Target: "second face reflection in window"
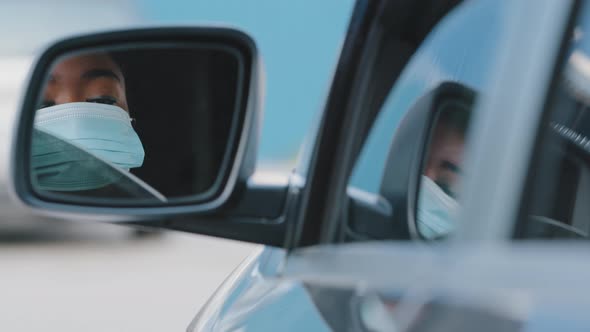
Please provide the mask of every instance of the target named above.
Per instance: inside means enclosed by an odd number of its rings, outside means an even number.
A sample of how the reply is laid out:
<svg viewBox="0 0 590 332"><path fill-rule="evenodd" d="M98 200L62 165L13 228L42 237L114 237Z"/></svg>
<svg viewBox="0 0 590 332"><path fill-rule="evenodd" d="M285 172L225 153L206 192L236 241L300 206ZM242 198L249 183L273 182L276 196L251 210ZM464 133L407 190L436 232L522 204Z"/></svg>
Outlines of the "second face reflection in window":
<svg viewBox="0 0 590 332"><path fill-rule="evenodd" d="M454 198L458 197L461 177L466 132L469 121L470 112L467 107L459 102L449 102L442 105L434 124L432 128L430 143L428 147L424 170L424 174L438 185L445 193Z"/></svg>

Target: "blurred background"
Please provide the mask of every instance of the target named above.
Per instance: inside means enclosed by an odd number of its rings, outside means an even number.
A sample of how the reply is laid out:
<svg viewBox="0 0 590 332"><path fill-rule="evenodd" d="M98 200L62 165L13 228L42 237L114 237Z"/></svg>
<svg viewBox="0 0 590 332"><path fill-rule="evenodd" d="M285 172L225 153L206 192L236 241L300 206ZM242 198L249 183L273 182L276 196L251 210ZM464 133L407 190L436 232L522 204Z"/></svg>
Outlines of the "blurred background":
<svg viewBox="0 0 590 332"><path fill-rule="evenodd" d="M12 331L49 330L72 331L183 331L214 290L233 269L258 246L188 234L167 232L147 235L122 226L51 220L33 220L25 225L10 224L10 215L0 212L0 271L2 275L0 286L0 327ZM59 39L84 33L131 27L213 24L234 26L247 32L256 40L265 67L266 93L257 172L261 178L284 179L295 166L302 145L320 114L343 41L353 6L353 0L314 1L254 0L246 2L237 0L135 1L113 0L89 1L8 1L0 3L0 123L0 138L7 143L28 72L36 56L49 44ZM0 153L7 157L8 144L0 144Z"/></svg>

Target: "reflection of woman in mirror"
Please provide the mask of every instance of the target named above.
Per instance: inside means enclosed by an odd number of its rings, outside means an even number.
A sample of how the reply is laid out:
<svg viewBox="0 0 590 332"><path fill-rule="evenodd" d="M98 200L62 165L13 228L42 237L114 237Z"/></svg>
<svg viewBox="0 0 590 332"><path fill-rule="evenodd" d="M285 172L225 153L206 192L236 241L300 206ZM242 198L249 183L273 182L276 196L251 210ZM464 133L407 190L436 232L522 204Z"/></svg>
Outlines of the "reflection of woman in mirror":
<svg viewBox="0 0 590 332"><path fill-rule="evenodd" d="M143 164L144 156L143 146L131 123L125 88L125 78L120 67L109 54L101 52L71 56L59 61L53 66L41 96L40 109L36 112L34 125L35 129L44 135L49 135L74 147L64 150L64 144L48 144L42 141L33 141L33 166L37 169L45 171L46 177L40 177L39 185L45 190L62 191L81 191L99 188L114 182L113 174L127 174L129 169L139 167Z"/></svg>
<svg viewBox="0 0 590 332"><path fill-rule="evenodd" d="M457 104L449 104L441 111L435 124L433 127L424 170L424 175L433 181L448 195L455 198L458 194L458 189L461 177L461 167L465 142L466 131L469 119L469 111L461 105Z"/></svg>
<svg viewBox="0 0 590 332"><path fill-rule="evenodd" d="M93 53L68 58L57 64L53 69L50 75L43 95L42 108L68 103L77 102L84 102L97 103L111 105L116 105L127 111L128 109L125 91L125 83L123 74L120 66L115 63L111 56L105 53Z"/></svg>
<svg viewBox="0 0 590 332"><path fill-rule="evenodd" d="M431 129L430 136L420 188L417 215L417 224L420 234L427 239L436 239L447 235L454 229L456 213L459 207L457 201L462 174L462 165L466 133L469 122L470 112L469 107L458 101L452 101L441 105L435 117L435 121Z"/></svg>

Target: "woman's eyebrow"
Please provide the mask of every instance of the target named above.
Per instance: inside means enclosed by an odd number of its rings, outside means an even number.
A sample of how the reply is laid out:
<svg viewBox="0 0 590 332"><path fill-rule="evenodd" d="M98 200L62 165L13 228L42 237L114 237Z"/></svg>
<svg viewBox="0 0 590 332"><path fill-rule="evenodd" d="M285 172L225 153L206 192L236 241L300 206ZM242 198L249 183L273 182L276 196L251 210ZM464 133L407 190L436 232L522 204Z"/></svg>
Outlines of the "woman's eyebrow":
<svg viewBox="0 0 590 332"><path fill-rule="evenodd" d="M103 77L109 78L113 78L119 82L123 81L122 80L115 72L109 69L91 69L82 74L81 78L89 80L95 79Z"/></svg>

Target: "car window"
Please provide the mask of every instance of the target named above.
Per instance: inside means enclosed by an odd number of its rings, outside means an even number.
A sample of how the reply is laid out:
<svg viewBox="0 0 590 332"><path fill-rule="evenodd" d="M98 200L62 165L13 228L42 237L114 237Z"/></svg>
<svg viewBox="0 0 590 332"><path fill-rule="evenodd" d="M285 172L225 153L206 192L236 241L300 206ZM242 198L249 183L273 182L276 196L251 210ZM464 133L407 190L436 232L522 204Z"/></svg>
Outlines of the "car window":
<svg viewBox="0 0 590 332"><path fill-rule="evenodd" d="M590 9L586 1L578 14L572 31L568 32L565 43L565 53L557 71L550 93L545 116L542 120L535 154L532 160L528 179L524 193L522 208L515 227L515 237L520 238L556 238L579 239L588 238L590 231L590 153Z"/></svg>
<svg viewBox="0 0 590 332"><path fill-rule="evenodd" d="M160 202L167 201L163 195L132 174L127 170L121 168L66 140L39 129L33 129L32 148L34 155L31 161L32 179L37 187L45 189L55 196L70 199L81 196L96 197L99 192L101 197L139 198L149 201ZM51 158L55 151L60 151L62 157L67 159L62 164L46 163ZM84 182L84 188L80 188L80 181ZM71 182L72 177L79 181Z"/></svg>
<svg viewBox="0 0 590 332"><path fill-rule="evenodd" d="M510 9L511 3L485 0L461 3L439 20L416 50L389 93L369 133L355 166L349 182L349 193L354 201L364 201L362 205L380 204L386 206L378 208L386 216L379 222L370 218L349 218L349 231L356 235L366 235L370 238L406 238L412 235L427 239L441 238L449 234L455 227L454 218L460 206L463 151L469 136L469 125L478 101L485 95L490 79L498 69L496 64L502 53L502 44L506 38L506 14Z"/></svg>

